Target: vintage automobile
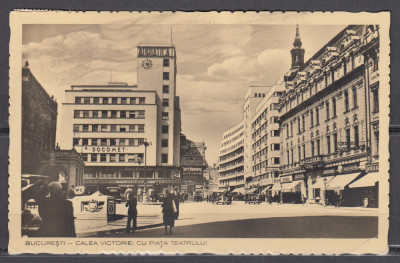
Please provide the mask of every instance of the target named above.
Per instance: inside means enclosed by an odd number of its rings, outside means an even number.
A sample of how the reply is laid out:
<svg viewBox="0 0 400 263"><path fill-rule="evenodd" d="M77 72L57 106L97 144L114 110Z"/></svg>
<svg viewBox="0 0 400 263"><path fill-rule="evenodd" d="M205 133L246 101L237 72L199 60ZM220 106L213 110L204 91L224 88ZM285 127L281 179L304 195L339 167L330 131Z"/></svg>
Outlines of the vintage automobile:
<svg viewBox="0 0 400 263"><path fill-rule="evenodd" d="M194 201L197 202L202 202L203 201L203 197L201 192L196 192L194 196Z"/></svg>

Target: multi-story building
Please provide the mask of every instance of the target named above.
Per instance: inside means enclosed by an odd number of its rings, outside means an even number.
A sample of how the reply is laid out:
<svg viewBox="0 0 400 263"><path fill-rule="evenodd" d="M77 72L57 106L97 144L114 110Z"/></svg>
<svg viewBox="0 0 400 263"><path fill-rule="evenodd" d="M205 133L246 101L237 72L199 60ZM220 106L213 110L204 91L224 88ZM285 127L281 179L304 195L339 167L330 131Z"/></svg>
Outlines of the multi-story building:
<svg viewBox="0 0 400 263"><path fill-rule="evenodd" d="M253 191L257 191L260 193L265 193L274 184L274 180L278 180L280 164L280 138L279 115L279 100L282 95L285 88L284 86L283 77L277 81L277 82L269 91L256 108L255 113L251 120L251 124L252 132L251 136L252 140L252 149L253 175L250 180L246 181L249 187L253 187Z"/></svg>
<svg viewBox="0 0 400 263"><path fill-rule="evenodd" d="M180 160L181 158L182 175L181 179L182 181L181 190L191 195L196 191L200 192L204 192L204 183L203 172L207 167L207 163L205 159L205 152L207 148L204 142L194 142L186 138L185 134L181 134L181 149L180 147L181 155Z"/></svg>
<svg viewBox="0 0 400 263"><path fill-rule="evenodd" d="M62 184L65 191L83 180L83 175L84 165L83 161L76 151L71 149L72 147L62 150L56 145L56 133L58 105L54 97L49 95L42 85L38 81L32 73L29 67L29 63L27 61L25 65L22 69L22 123L21 127L22 141L21 171L24 184L28 184L33 182L39 178L44 182L58 181ZM29 192L23 192L23 199L31 197Z"/></svg>
<svg viewBox="0 0 400 263"><path fill-rule="evenodd" d="M355 195L350 184L364 179L370 163L377 160L378 156L371 156L370 149L379 142L379 134L372 134L373 127L377 127L378 119L376 112L378 108L377 90L379 86L378 69L379 40L376 26L347 26L315 54L304 64L304 54L298 28L292 52L292 66L290 70L285 76L285 92L280 101L281 149L282 172L280 176L280 190L284 202L300 202L301 199L308 198L309 202L333 203L339 200L345 205L360 205L364 198L363 194ZM369 184L361 186L368 194L370 205L377 205L377 173L367 175L373 179L368 180ZM377 153L376 148L371 153Z"/></svg>
<svg viewBox="0 0 400 263"><path fill-rule="evenodd" d="M180 142L181 120L179 99L176 95L176 59L175 46L138 46L138 53L137 86L129 86L123 83L110 83L106 85L73 85L70 90L66 90L66 100L63 107L62 139L59 144L63 148L75 148L82 156L86 164L83 185L103 188L107 186L138 187L146 190L152 188L170 188L179 186L180 178Z"/></svg>

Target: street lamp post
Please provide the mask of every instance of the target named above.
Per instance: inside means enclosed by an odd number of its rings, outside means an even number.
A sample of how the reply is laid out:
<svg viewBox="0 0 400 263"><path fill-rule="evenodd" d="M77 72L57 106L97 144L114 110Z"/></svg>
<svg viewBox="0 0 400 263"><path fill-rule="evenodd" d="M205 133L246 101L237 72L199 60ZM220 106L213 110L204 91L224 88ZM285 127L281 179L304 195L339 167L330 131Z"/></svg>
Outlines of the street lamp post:
<svg viewBox="0 0 400 263"><path fill-rule="evenodd" d="M144 185L144 193L146 196L146 198L148 198L147 195L147 147L152 143L145 141L144 140L143 144L145 148L144 161L145 176Z"/></svg>
<svg viewBox="0 0 400 263"><path fill-rule="evenodd" d="M282 189L282 185L280 182L280 204L283 204L283 196Z"/></svg>

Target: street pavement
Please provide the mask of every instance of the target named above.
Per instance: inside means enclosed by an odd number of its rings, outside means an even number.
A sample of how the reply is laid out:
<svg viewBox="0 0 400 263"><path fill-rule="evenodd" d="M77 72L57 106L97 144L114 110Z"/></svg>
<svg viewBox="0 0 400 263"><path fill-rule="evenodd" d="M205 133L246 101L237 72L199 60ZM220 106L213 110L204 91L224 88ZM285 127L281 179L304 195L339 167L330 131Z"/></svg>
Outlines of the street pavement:
<svg viewBox="0 0 400 263"><path fill-rule="evenodd" d="M268 204L264 203L257 205L244 204L244 202L234 202L230 205L218 205L204 202L200 203L181 203L179 220L175 221L175 227L172 234L165 235L162 223L161 205L154 205L138 204L138 230L133 234L125 233L126 216L127 210L123 204L117 206L117 213L121 218L111 223L105 228L78 234L78 237L146 237L150 238L161 237L182 238L186 237L199 238L328 238L369 238L377 236L378 226L378 210L370 208L324 207L316 205L286 204Z"/></svg>

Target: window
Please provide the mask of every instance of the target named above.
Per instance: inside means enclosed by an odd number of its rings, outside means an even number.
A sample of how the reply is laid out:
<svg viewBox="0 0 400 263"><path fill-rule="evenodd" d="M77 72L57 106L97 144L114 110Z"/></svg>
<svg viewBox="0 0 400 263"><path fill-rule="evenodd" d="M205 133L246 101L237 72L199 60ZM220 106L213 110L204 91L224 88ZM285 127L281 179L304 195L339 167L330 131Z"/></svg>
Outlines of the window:
<svg viewBox="0 0 400 263"><path fill-rule="evenodd" d="M108 104L109 97L108 99L108 97L104 97L103 100L103 104Z"/></svg>
<svg viewBox="0 0 400 263"><path fill-rule="evenodd" d="M90 98L89 97L85 97L84 100L84 104L90 104Z"/></svg>
<svg viewBox="0 0 400 263"><path fill-rule="evenodd" d="M126 111L120 111L120 118L126 118Z"/></svg>
<svg viewBox="0 0 400 263"><path fill-rule="evenodd" d="M346 134L346 141L347 151L350 151L351 145L350 129L351 128L349 128L345 130Z"/></svg>
<svg viewBox="0 0 400 263"><path fill-rule="evenodd" d="M329 120L330 116L329 102L326 102L326 120Z"/></svg>
<svg viewBox="0 0 400 263"><path fill-rule="evenodd" d="M300 161L302 159L301 156L301 146L298 146L298 160Z"/></svg>
<svg viewBox="0 0 400 263"><path fill-rule="evenodd" d="M161 163L168 163L168 154L162 154L161 157Z"/></svg>
<svg viewBox="0 0 400 263"><path fill-rule="evenodd" d="M164 120L168 120L169 118L169 113L167 112L162 112L162 119Z"/></svg>
<svg viewBox="0 0 400 263"><path fill-rule="evenodd" d="M357 88L355 87L352 88L353 96L353 108L357 108Z"/></svg>
<svg viewBox="0 0 400 263"><path fill-rule="evenodd" d="M169 80L169 72L163 72L163 80Z"/></svg>
<svg viewBox="0 0 400 263"><path fill-rule="evenodd" d="M328 135L326 136L327 140L327 153L330 154L331 152L331 145L330 136Z"/></svg>
<svg viewBox="0 0 400 263"><path fill-rule="evenodd" d="M107 146L107 139L101 139L101 146Z"/></svg>
<svg viewBox="0 0 400 263"><path fill-rule="evenodd" d="M91 154L91 162L97 162L97 154Z"/></svg>
<svg viewBox="0 0 400 263"><path fill-rule="evenodd" d="M344 94L345 111L346 113L349 109L349 102L348 91L345 91Z"/></svg>
<svg viewBox="0 0 400 263"><path fill-rule="evenodd" d="M306 148L304 143L303 148L303 157L305 160L306 156Z"/></svg>
<svg viewBox="0 0 400 263"><path fill-rule="evenodd" d="M116 139L110 139L110 146L116 146Z"/></svg>
<svg viewBox="0 0 400 263"><path fill-rule="evenodd" d="M75 97L75 104L81 104L81 97Z"/></svg>
<svg viewBox="0 0 400 263"><path fill-rule="evenodd" d="M336 133L333 135L334 139L334 152L337 152L338 150L338 144L337 137L337 133Z"/></svg>
<svg viewBox="0 0 400 263"><path fill-rule="evenodd" d="M144 119L145 117L145 111L143 110L139 110L138 113L138 118L140 119Z"/></svg>
<svg viewBox="0 0 400 263"><path fill-rule="evenodd" d="M163 67L169 67L169 61L170 63L169 59L163 59Z"/></svg>
<svg viewBox="0 0 400 263"><path fill-rule="evenodd" d="M163 85L163 92L164 94L168 94L169 92L169 85Z"/></svg>
<svg viewBox="0 0 400 263"><path fill-rule="evenodd" d="M162 139L162 147L168 147L168 139Z"/></svg>
<svg viewBox="0 0 400 263"><path fill-rule="evenodd" d="M272 150L276 150L274 151L279 150L280 150L280 144L272 144Z"/></svg>
<svg viewBox="0 0 400 263"><path fill-rule="evenodd" d="M281 136L280 135L280 131L278 130L272 130L272 136L277 137Z"/></svg>
<svg viewBox="0 0 400 263"><path fill-rule="evenodd" d="M318 138L317 143L317 154L319 157L320 153L320 141Z"/></svg>
<svg viewBox="0 0 400 263"><path fill-rule="evenodd" d="M121 104L127 104L127 98L121 98Z"/></svg>
<svg viewBox="0 0 400 263"><path fill-rule="evenodd" d="M92 125L92 132L97 132L98 130L98 125Z"/></svg>
<svg viewBox="0 0 400 263"><path fill-rule="evenodd" d="M119 154L119 162L125 162L125 154Z"/></svg>
<svg viewBox="0 0 400 263"><path fill-rule="evenodd" d="M279 164L280 162L280 161L279 157L275 157L274 159L273 157L274 164Z"/></svg>
<svg viewBox="0 0 400 263"><path fill-rule="evenodd" d="M289 151L288 149L287 152L287 163L290 164Z"/></svg>
<svg viewBox="0 0 400 263"><path fill-rule="evenodd" d="M336 111L336 100L334 97L332 100L333 113L333 117L336 117L337 116Z"/></svg>
<svg viewBox="0 0 400 263"><path fill-rule="evenodd" d="M168 134L169 126L167 125L163 125L162 128L162 133L164 134Z"/></svg>
<svg viewBox="0 0 400 263"><path fill-rule="evenodd" d="M314 157L314 143L315 145L314 141L312 142L311 143L311 156Z"/></svg>
<svg viewBox="0 0 400 263"><path fill-rule="evenodd" d="M139 104L145 104L145 97L140 97L139 100Z"/></svg>
<svg viewBox="0 0 400 263"><path fill-rule="evenodd" d="M106 162L106 161L107 157L106 159L106 154L100 154L100 162Z"/></svg>
<svg viewBox="0 0 400 263"><path fill-rule="evenodd" d="M79 132L79 129L80 125L76 124L74 124L73 127L73 132Z"/></svg>
<svg viewBox="0 0 400 263"><path fill-rule="evenodd" d="M293 124L291 121L290 126L290 135L293 136Z"/></svg>
<svg viewBox="0 0 400 263"><path fill-rule="evenodd" d="M112 100L112 104L118 104L118 98L113 97Z"/></svg>
<svg viewBox="0 0 400 263"><path fill-rule="evenodd" d="M93 100L94 105L95 104L99 104L100 102L100 101L99 97L95 97Z"/></svg>
<svg viewBox="0 0 400 263"><path fill-rule="evenodd" d="M286 128L286 138L290 137L289 136L289 127L287 123Z"/></svg>
<svg viewBox="0 0 400 263"><path fill-rule="evenodd" d="M169 107L169 99L163 99L162 106L165 107Z"/></svg>
<svg viewBox="0 0 400 263"><path fill-rule="evenodd" d="M116 162L116 154L110 154L110 162Z"/></svg>
<svg viewBox="0 0 400 263"><path fill-rule="evenodd" d="M320 121L319 123L319 109L317 106L316 111L316 125L319 125Z"/></svg>
<svg viewBox="0 0 400 263"><path fill-rule="evenodd" d="M101 125L101 131L103 132L107 132L108 130L108 125L103 125L105 124Z"/></svg>
<svg viewBox="0 0 400 263"><path fill-rule="evenodd" d="M304 133L305 129L305 116L303 113L302 118L302 130Z"/></svg>
<svg viewBox="0 0 400 263"><path fill-rule="evenodd" d="M79 145L79 139L77 138L73 138L73 143L74 147L75 145Z"/></svg>
<svg viewBox="0 0 400 263"><path fill-rule="evenodd" d="M102 118L108 118L108 111L102 111Z"/></svg>
<svg viewBox="0 0 400 263"><path fill-rule="evenodd" d="M131 97L133 98L130 98L130 103L131 105L138 104L136 102L136 98L135 97Z"/></svg>
<svg viewBox="0 0 400 263"><path fill-rule="evenodd" d="M99 144L98 143L98 139L92 139L92 146L98 146Z"/></svg>
<svg viewBox="0 0 400 263"><path fill-rule="evenodd" d="M83 125L83 130L84 132L88 132L89 130L89 125L85 125L87 124Z"/></svg>
<svg viewBox="0 0 400 263"><path fill-rule="evenodd" d="M85 118L89 118L89 111L85 110L84 112L83 110L83 117Z"/></svg>
<svg viewBox="0 0 400 263"><path fill-rule="evenodd" d="M117 118L117 111L111 111L111 118Z"/></svg>
<svg viewBox="0 0 400 263"><path fill-rule="evenodd" d="M98 118L99 116L99 111L92 111L92 117L94 118Z"/></svg>
<svg viewBox="0 0 400 263"><path fill-rule="evenodd" d="M126 144L126 139L120 139L119 142L120 147L121 146L125 146ZM132 140L134 139L129 139Z"/></svg>
<svg viewBox="0 0 400 263"><path fill-rule="evenodd" d="M310 112L310 128L314 126L314 117L312 109Z"/></svg>
<svg viewBox="0 0 400 263"><path fill-rule="evenodd" d="M139 124L138 127L138 131L136 132L143 133L144 131L144 124Z"/></svg>
<svg viewBox="0 0 400 263"><path fill-rule="evenodd" d="M373 90L373 113L378 113L379 111L379 97L378 90L377 88Z"/></svg>
<svg viewBox="0 0 400 263"><path fill-rule="evenodd" d="M300 124L300 117L297 118L298 125L297 126L298 130L298 134L300 134L301 129Z"/></svg>
<svg viewBox="0 0 400 263"><path fill-rule="evenodd" d="M355 127L354 125L354 145L357 149L359 146L359 129L357 124Z"/></svg>
<svg viewBox="0 0 400 263"><path fill-rule="evenodd" d="M294 163L294 158L293 149L291 149L291 163Z"/></svg>

